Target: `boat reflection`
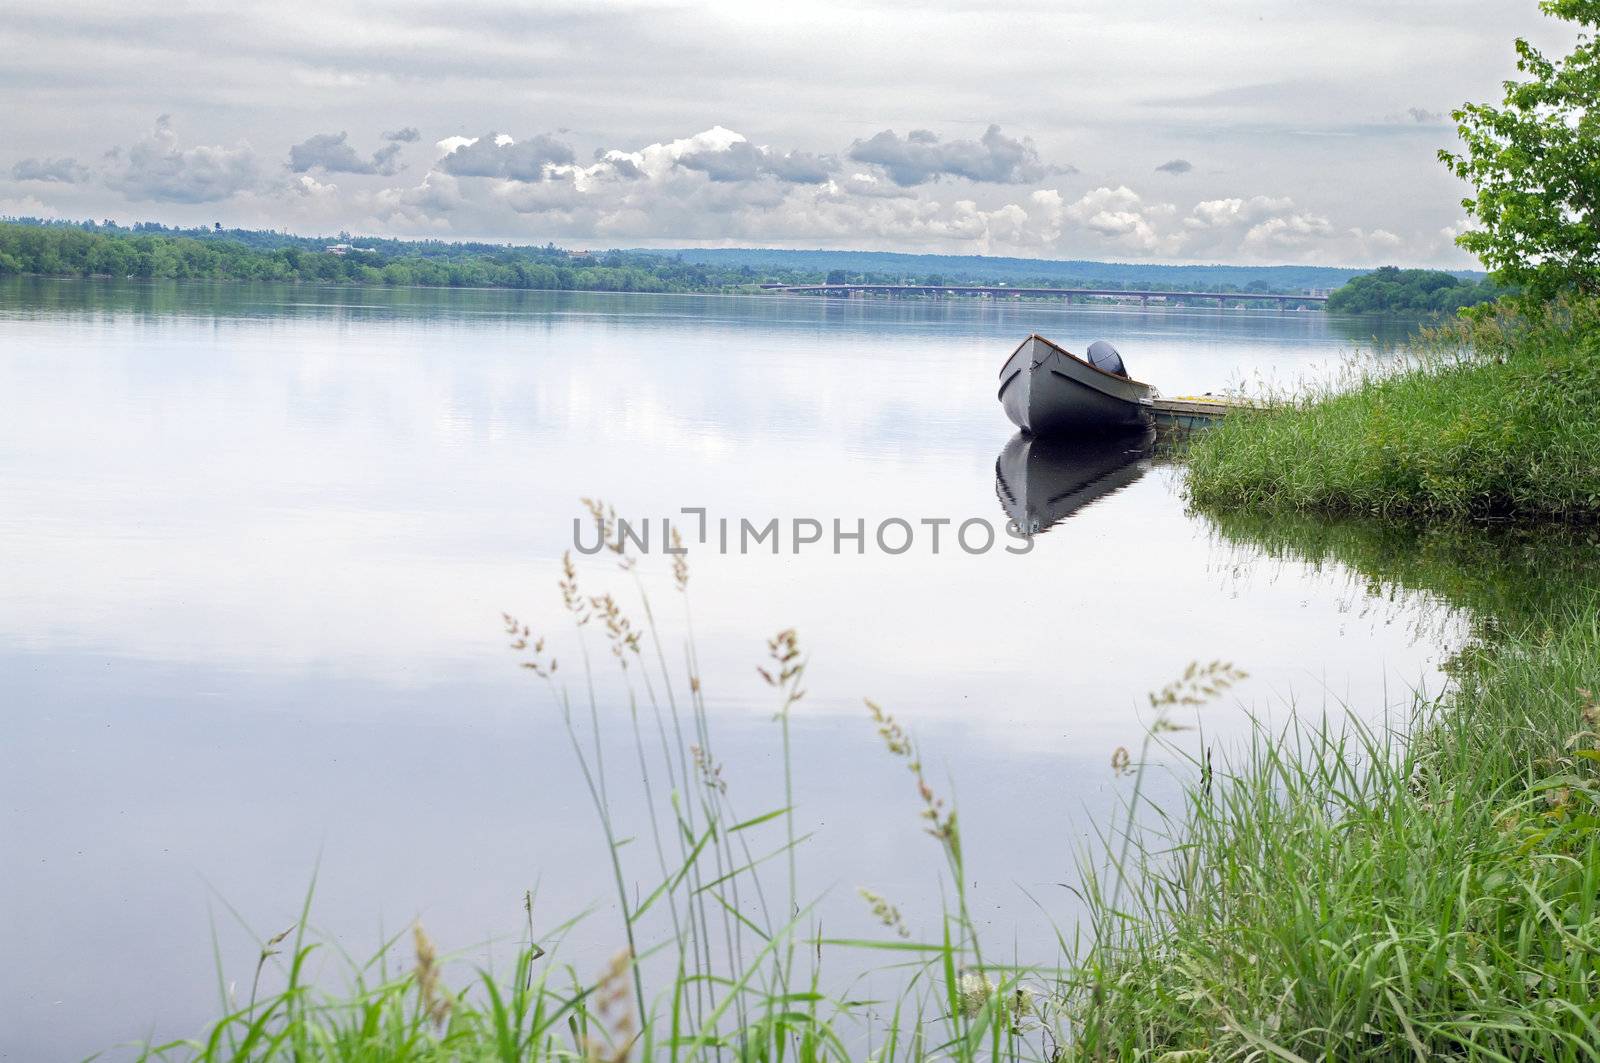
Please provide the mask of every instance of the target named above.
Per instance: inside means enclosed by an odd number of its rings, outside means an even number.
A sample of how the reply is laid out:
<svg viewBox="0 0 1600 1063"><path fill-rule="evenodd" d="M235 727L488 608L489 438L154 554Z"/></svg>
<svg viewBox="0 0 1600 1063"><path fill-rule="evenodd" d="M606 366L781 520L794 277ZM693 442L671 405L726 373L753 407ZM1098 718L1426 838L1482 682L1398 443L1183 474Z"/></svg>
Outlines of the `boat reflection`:
<svg viewBox="0 0 1600 1063"><path fill-rule="evenodd" d="M1094 438L1043 438L1019 432L1010 439L996 459L996 493L1005 512L1022 534L1031 535L1043 532L1088 505L1137 481L1149 470L1155 431L1147 430Z"/></svg>

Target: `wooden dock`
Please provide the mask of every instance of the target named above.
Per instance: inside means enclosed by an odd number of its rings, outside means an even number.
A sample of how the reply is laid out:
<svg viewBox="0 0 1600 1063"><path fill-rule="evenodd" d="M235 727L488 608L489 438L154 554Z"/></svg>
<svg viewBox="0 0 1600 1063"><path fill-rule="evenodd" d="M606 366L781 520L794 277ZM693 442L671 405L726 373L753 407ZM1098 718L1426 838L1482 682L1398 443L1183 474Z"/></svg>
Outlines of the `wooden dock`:
<svg viewBox="0 0 1600 1063"><path fill-rule="evenodd" d="M1157 429L1189 430L1208 427L1234 411L1266 409L1263 404L1236 397L1208 396L1185 396L1173 398L1157 398L1151 401L1151 413Z"/></svg>

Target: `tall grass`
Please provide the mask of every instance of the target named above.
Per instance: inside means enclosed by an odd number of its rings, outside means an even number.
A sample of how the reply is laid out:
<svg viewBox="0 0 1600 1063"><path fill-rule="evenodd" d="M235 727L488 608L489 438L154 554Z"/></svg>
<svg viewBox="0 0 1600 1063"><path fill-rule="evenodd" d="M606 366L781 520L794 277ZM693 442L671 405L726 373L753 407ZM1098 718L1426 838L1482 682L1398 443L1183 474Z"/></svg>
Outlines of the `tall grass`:
<svg viewBox="0 0 1600 1063"><path fill-rule="evenodd" d="M1374 581L1427 587L1463 602L1518 601L1454 661L1455 688L1443 699L1419 702L1405 731L1298 721L1277 734L1258 729L1250 748L1191 789L1167 830L1140 834L1133 859L1142 888L1108 920L1080 976L1094 989L1078 1026L1077 1049L1085 1059L1389 1060L1394 1059L1583 1060L1600 1057L1600 703L1600 591L1592 553L1521 594L1481 588L1481 575L1459 573L1449 558L1493 553L1493 539L1438 552L1431 563L1384 564L1393 541L1358 528L1302 555L1361 564ZM1263 535L1279 550L1294 539L1280 522L1262 522Z"/></svg>
<svg viewBox="0 0 1600 1063"><path fill-rule="evenodd" d="M1194 441L1189 450L1189 489L1194 503L1207 508L1246 508L1428 520L1531 518L1567 521L1600 520L1600 312L1600 300L1582 300L1534 309L1503 306L1421 334L1401 368L1369 366L1355 380L1295 397L1278 408L1232 416Z"/></svg>
<svg viewBox="0 0 1600 1063"><path fill-rule="evenodd" d="M1241 676L1230 664L1198 665L1150 698L1155 721L1141 748L1113 759L1129 778L1126 812L1079 861L1083 925L1041 945L1060 954L1049 967L1020 968L984 948L969 912L959 814L929 783L915 739L890 712L869 701L862 720L904 772L923 827L944 861L946 907L932 936L915 939L888 898L862 892L885 933L860 940L825 936L796 883L806 844L792 815L800 789L786 760L783 805L745 810L720 769L687 609L688 565L673 566L688 638L676 667L660 643L655 613L605 506L591 508L628 592L595 590L568 560L559 584L580 669L556 658L555 641L509 615L504 628L514 654L563 724L587 787L619 914L612 959L565 955L570 924L540 926L529 896L526 936L512 970L498 974L442 959L420 928L411 928L366 962L340 957L344 980L309 975L327 945L305 936L306 921L261 945L255 989L242 1002L223 992L221 1016L200 1039L146 1048L144 1058L214 1060L436 1060L1107 1061L1484 1059L1585 1061L1600 1056L1600 707L1600 570L1594 543L1443 535L1232 514L1215 518L1218 535L1276 554L1345 563L1382 588L1426 589L1477 615L1476 636L1453 662L1454 687L1445 698L1417 702L1407 728L1386 731L1345 720L1258 728L1244 750L1212 760L1171 741L1175 707L1208 702ZM761 670L774 691L774 746L785 751L787 716L804 705L805 652L788 630L769 640ZM1163 759L1187 764L1190 783L1179 807L1152 807L1143 774ZM601 731L620 722L633 746L630 762L613 764ZM642 784L647 807L619 807L618 770ZM851 990L867 975L895 987L885 999L862 999ZM626 709L601 709L608 674Z"/></svg>
<svg viewBox="0 0 1600 1063"><path fill-rule="evenodd" d="M804 699L805 654L794 630L771 637L760 672L774 692L775 743L783 768L783 805L748 810L724 777L706 705L687 603L689 568L679 554L672 573L688 634L679 664L670 664L651 603L609 506L585 500L624 589L593 590L568 556L558 584L579 669L555 654L555 640L508 614L503 619L508 645L561 723L582 776L610 873L620 949L607 964L565 957L562 942L573 924L538 929L529 895L527 935L509 978L482 969L456 979L419 926L364 963L341 957L342 977L311 977L312 959L332 946L306 937L307 912L292 930L263 941L250 996L242 1002L223 991L220 1017L203 1038L144 1047L141 1059L246 1060L766 1060L779 1061L1048 1059L1061 1043L1039 974L985 959L969 910L966 873L956 813L933 791L911 735L876 704L863 711L862 740L876 728L889 756L903 762L930 841L944 857L948 903L931 940L912 940L890 901L864 890L864 900L887 927L882 938L826 938L813 914L815 899L800 896L798 866L806 838L798 832L789 718ZM860 978L821 976L825 964L832 971L876 973L896 988L884 1001L843 995ZM618 765L608 730L622 724L632 757ZM621 807L616 797L637 783L643 803Z"/></svg>

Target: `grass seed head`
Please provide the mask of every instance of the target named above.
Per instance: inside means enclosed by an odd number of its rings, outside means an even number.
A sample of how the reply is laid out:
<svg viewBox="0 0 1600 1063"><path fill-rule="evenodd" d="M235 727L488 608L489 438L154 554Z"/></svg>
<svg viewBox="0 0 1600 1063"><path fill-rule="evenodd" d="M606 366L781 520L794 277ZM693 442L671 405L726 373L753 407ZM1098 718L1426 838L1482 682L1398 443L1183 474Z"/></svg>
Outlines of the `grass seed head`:
<svg viewBox="0 0 1600 1063"><path fill-rule="evenodd" d="M1132 774L1131 755L1128 749L1124 746L1118 746L1113 752L1111 759L1111 767L1115 775L1127 775Z"/></svg>
<svg viewBox="0 0 1600 1063"><path fill-rule="evenodd" d="M672 564L674 579L677 589L681 592L686 592L689 578L689 570L680 533L674 526L671 530L671 544L674 552Z"/></svg>
<svg viewBox="0 0 1600 1063"><path fill-rule="evenodd" d="M565 608L573 615L578 626L582 626L588 623L590 618L585 598L579 590L576 569L569 550L563 553L563 575L559 583Z"/></svg>
<svg viewBox="0 0 1600 1063"><path fill-rule="evenodd" d="M758 666L757 670L767 684L779 690L784 696L783 712L806 695L801 684L804 670L804 664L795 629L789 628L781 631L767 642L770 664L766 667Z"/></svg>
<svg viewBox="0 0 1600 1063"><path fill-rule="evenodd" d="M608 592L602 595L589 597L588 602L606 628L607 637L614 655L622 664L625 669L628 665L627 652L639 656L641 634L622 612L613 595Z"/></svg>
<svg viewBox="0 0 1600 1063"><path fill-rule="evenodd" d="M868 904L875 918L883 925L895 931L900 938L905 939L910 938L910 932L904 922L898 909L885 898L871 890L864 887L858 887L857 892Z"/></svg>
<svg viewBox="0 0 1600 1063"><path fill-rule="evenodd" d="M451 999L442 987L439 964L434 946L420 922L413 925L413 933L416 955L415 979L424 1016L438 1027L442 1028L451 1010Z"/></svg>
<svg viewBox="0 0 1600 1063"><path fill-rule="evenodd" d="M713 762L701 745L690 745L691 756L704 785L709 789L722 794L727 793L727 784L722 775L722 765Z"/></svg>
<svg viewBox="0 0 1600 1063"><path fill-rule="evenodd" d="M550 679L557 669L557 660L553 656L545 657L545 638L533 634L530 628L508 613L502 613L505 631L509 638L509 649L525 658L520 662L520 667L532 671L541 678Z"/></svg>
<svg viewBox="0 0 1600 1063"><path fill-rule="evenodd" d="M632 964L631 954L625 949L616 954L608 964L592 993L596 1013L606 1031L606 1040L589 1036L583 1043L584 1059L589 1063L625 1063L636 1038L635 1023L629 1003L630 994L629 980Z"/></svg>
<svg viewBox="0 0 1600 1063"><path fill-rule="evenodd" d="M919 815L927 824L926 831L955 853L959 852L959 842L954 809L947 810L944 801L939 798L927 780L920 758L915 755L915 744L909 732L878 704L868 699L863 700L890 755L906 758L908 770L913 774L919 799L923 806Z"/></svg>

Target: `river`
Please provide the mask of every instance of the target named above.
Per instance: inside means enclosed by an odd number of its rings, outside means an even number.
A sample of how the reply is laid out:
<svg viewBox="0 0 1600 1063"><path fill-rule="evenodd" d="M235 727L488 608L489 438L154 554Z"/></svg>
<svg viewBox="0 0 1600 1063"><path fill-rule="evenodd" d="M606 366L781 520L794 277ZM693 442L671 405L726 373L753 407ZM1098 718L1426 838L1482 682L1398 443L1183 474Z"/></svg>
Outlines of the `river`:
<svg viewBox="0 0 1600 1063"><path fill-rule="evenodd" d="M1013 433L994 398L995 373L1015 343L1034 330L1077 349L1102 336L1118 344L1133 374L1173 394L1326 378L1375 328L1317 313L1154 310L991 302L324 289L12 280L0 285L0 984L0 1058L71 1059L132 1038L191 1035L218 1010L213 939L230 981L248 983L260 938L292 923L314 875L313 924L358 955L418 917L441 947L483 957L524 927L524 891L537 889L537 922L595 910L568 942L581 969L595 969L619 946L603 842L548 691L507 649L502 611L544 633L570 690L587 685L559 587L562 553L573 550L585 595L610 590L634 624L644 624L634 576L650 595L669 670L682 680L687 617L660 534L665 517L686 537L694 645L723 778L752 810L782 801L774 696L757 672L774 632L793 627L807 656L806 695L792 716L803 891L839 934L873 930L857 886L890 898L918 934L937 924L939 856L920 828L910 777L881 745L861 699L874 698L915 736L935 787L960 807L978 921L1004 943L1046 940L1048 923L1071 924L1073 861L1127 788L1110 764L1118 747L1138 748L1152 692L1196 660L1229 660L1250 675L1181 739L1222 748L1246 734L1251 715L1403 712L1414 690L1438 690L1441 664L1464 636L1460 615L1424 592L1382 593L1341 565L1271 557L1185 510L1181 468L1157 456L1061 450L1012 466L1033 506L996 473ZM586 629L618 805L637 807L626 699L597 622ZM572 549L594 541L580 498L601 499L653 537L632 573ZM740 536L777 520L777 545Z"/></svg>

